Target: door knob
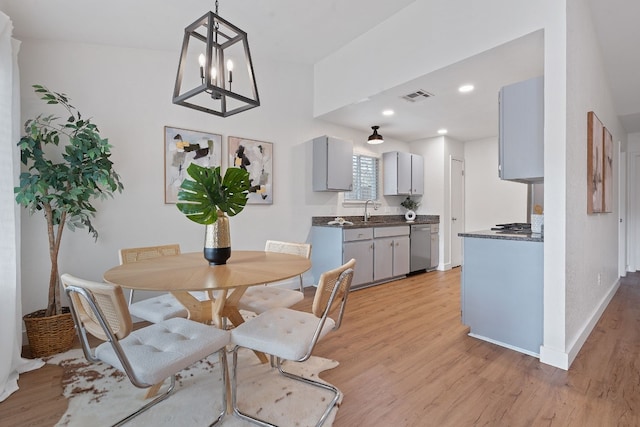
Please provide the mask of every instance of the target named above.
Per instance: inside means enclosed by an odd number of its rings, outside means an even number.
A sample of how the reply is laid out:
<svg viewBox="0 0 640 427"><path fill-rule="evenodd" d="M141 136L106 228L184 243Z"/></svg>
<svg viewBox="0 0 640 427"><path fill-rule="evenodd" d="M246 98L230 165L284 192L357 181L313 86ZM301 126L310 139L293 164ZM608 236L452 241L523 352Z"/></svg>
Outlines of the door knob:
<svg viewBox="0 0 640 427"><path fill-rule="evenodd" d="M452 217L452 221L456 221L457 219L458 218Z"/></svg>

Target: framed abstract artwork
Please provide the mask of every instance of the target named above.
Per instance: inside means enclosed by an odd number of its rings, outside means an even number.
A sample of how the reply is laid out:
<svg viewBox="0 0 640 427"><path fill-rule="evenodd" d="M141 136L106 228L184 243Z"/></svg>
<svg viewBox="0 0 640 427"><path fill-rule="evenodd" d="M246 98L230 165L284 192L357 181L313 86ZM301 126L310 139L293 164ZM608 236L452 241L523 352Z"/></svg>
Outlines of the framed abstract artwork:
<svg viewBox="0 0 640 427"><path fill-rule="evenodd" d="M165 204L176 203L178 191L183 180L188 176L186 169L192 163L208 167L221 166L222 148L222 136L217 134L165 126L164 130L165 144Z"/></svg>
<svg viewBox="0 0 640 427"><path fill-rule="evenodd" d="M605 126L603 129L603 205L602 212L612 213L613 197L613 141L612 135Z"/></svg>
<svg viewBox="0 0 640 427"><path fill-rule="evenodd" d="M239 167L248 171L250 176L251 185L249 192L248 204L273 204L273 144L271 143L230 136L228 139L228 145L229 167Z"/></svg>
<svg viewBox="0 0 640 427"><path fill-rule="evenodd" d="M604 165L603 154L603 134L604 129L603 125L593 111L589 111L587 119L588 124L587 133L587 214L598 213L603 211L604 194L603 181L603 169Z"/></svg>

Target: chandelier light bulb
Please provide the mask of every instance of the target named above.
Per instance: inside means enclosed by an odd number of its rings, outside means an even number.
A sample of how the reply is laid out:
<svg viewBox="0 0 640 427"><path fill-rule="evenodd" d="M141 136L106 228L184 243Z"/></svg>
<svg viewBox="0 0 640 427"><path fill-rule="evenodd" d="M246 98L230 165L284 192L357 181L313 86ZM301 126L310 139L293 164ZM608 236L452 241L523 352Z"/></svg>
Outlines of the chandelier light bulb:
<svg viewBox="0 0 640 427"><path fill-rule="evenodd" d="M233 62L230 58L227 62L228 76L228 80L229 84L231 84L233 80L233 72L232 74L234 64L233 63Z"/></svg>
<svg viewBox="0 0 640 427"><path fill-rule="evenodd" d="M198 59L199 63L200 75L201 80L204 82L204 74L205 58L204 54L200 54Z"/></svg>
<svg viewBox="0 0 640 427"><path fill-rule="evenodd" d="M217 71L215 67L211 67L211 71L210 74L212 83L215 85L216 81L217 73Z"/></svg>

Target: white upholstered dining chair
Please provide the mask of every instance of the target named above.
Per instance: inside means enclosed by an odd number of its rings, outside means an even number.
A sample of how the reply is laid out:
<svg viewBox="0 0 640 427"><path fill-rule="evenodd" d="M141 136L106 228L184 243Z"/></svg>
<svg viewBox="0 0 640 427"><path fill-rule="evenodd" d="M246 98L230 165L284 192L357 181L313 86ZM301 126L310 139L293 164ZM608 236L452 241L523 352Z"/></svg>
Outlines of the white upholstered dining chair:
<svg viewBox="0 0 640 427"><path fill-rule="evenodd" d="M177 373L198 361L214 353L218 352L223 381L223 395L221 412L211 425L217 424L225 415L227 403L226 388L227 367L225 346L229 343L230 336L229 332L182 318L172 318L134 331L131 318L124 295L120 286L110 284L87 281L68 274L62 274L61 279L66 294L70 297L72 314L85 356L91 362L104 362L125 373L133 385L140 388L151 388L163 383L166 378L172 378L167 390L131 414L113 425L120 426L168 397L174 391ZM92 349L88 339L87 332L105 342Z"/></svg>
<svg viewBox="0 0 640 427"><path fill-rule="evenodd" d="M273 308L282 307L290 307L304 299L304 291L302 275L298 275L299 291L284 288L271 285L257 286L253 286L248 288L238 302L238 308L259 314ZM311 244L303 243L286 242L273 240L267 240L265 247L265 252L271 252L284 253L302 256L309 259L311 255Z"/></svg>
<svg viewBox="0 0 640 427"><path fill-rule="evenodd" d="M136 317L153 323L157 323L175 317L187 318L189 314L187 308L183 305L171 294L167 293L142 300L137 302L133 302L134 291L131 290L129 296L129 310L132 315ZM181 253L179 244L170 244L166 245L131 248L119 249L119 259L121 265L164 256L178 255ZM210 297L207 292L190 292L197 300L202 301L209 299Z"/></svg>
<svg viewBox="0 0 640 427"><path fill-rule="evenodd" d="M332 330L338 329L341 325L355 267L355 260L353 259L340 267L322 274L316 290L311 314L286 308L277 308L269 310L245 322L231 331L231 341L235 345L233 353L231 389L234 414L241 418L263 426L273 426L269 422L240 411L237 403L238 349L243 347L262 352L276 357L276 365L280 373L285 376L332 392L334 396L316 425L322 425L339 399L341 393L331 385L286 372L282 367L282 360L298 362L306 361L311 355L316 343Z"/></svg>

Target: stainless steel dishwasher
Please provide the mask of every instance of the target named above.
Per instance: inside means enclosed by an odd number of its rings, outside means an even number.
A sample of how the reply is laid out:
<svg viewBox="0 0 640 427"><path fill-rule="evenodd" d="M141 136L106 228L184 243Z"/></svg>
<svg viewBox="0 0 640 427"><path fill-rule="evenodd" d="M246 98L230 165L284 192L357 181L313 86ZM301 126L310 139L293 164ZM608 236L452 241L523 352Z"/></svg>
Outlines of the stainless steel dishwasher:
<svg viewBox="0 0 640 427"><path fill-rule="evenodd" d="M431 267L431 224L421 224L419 225L412 225L410 233L410 272L412 273L425 270Z"/></svg>

